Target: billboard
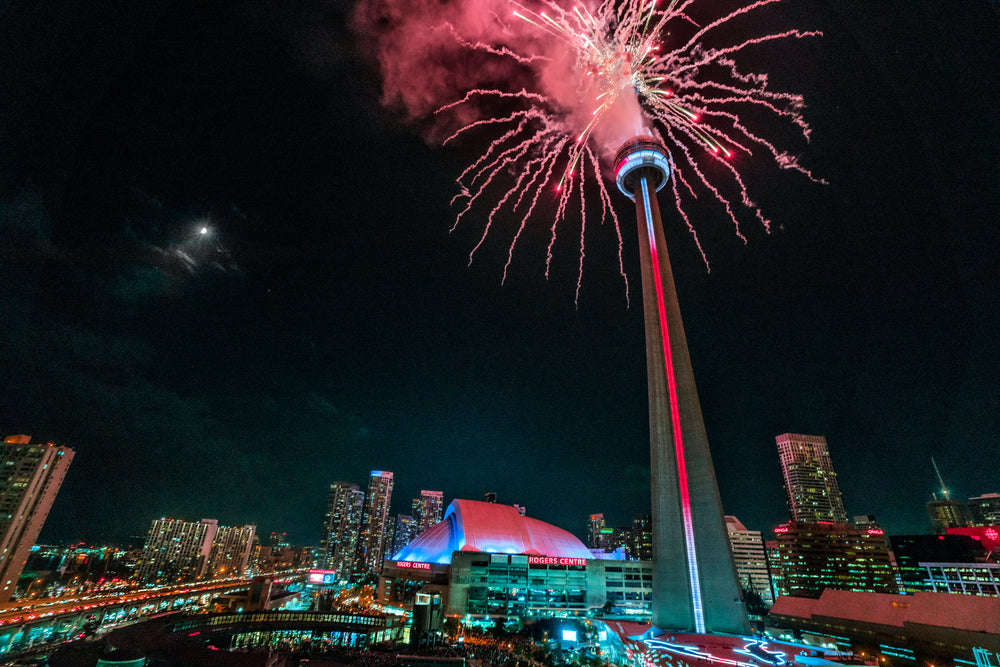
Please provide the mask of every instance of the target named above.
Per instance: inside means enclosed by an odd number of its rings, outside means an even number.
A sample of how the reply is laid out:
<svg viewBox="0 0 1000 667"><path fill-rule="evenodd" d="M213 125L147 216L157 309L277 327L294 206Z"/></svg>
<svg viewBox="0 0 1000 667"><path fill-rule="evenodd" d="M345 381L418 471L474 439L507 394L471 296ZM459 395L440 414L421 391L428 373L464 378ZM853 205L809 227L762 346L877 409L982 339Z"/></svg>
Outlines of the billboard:
<svg viewBox="0 0 1000 667"><path fill-rule="evenodd" d="M318 585L332 585L337 584L337 572L332 570L310 570L308 576L307 583Z"/></svg>

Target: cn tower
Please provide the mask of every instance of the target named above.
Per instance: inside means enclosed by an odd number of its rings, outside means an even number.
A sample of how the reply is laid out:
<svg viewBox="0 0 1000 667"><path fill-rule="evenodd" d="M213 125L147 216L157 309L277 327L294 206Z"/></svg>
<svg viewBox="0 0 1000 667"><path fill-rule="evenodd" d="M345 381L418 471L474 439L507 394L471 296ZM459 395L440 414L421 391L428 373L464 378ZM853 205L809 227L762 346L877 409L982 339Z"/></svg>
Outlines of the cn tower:
<svg viewBox="0 0 1000 667"><path fill-rule="evenodd" d="M615 157L617 187L636 203L646 342L651 462L653 557L653 624L661 628L706 632L746 633L749 626L727 537L723 510L700 406L655 193L670 180L670 162L664 145L652 136L637 136L625 142Z"/></svg>

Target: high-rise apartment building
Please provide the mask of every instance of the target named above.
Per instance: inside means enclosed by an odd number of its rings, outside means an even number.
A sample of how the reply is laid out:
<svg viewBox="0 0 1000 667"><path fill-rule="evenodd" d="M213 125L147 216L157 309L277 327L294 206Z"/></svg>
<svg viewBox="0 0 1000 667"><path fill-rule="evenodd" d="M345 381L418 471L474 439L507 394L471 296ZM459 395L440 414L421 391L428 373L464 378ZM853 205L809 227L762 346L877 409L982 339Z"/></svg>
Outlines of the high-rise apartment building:
<svg viewBox="0 0 1000 667"><path fill-rule="evenodd" d="M372 471L369 481L368 489L365 495L364 509L358 547L358 559L356 573L361 576L369 574L378 575L381 571L385 553L390 545L391 535L389 524L392 517L389 512L393 486L393 473L386 471Z"/></svg>
<svg viewBox="0 0 1000 667"><path fill-rule="evenodd" d="M321 550L326 568L337 571L337 579L343 582L350 581L356 568L356 561L361 523L364 506L364 494L355 483L338 482L331 485L329 491L327 509L321 541Z"/></svg>
<svg viewBox="0 0 1000 667"><path fill-rule="evenodd" d="M604 544L602 544L602 533L606 526L604 515L601 513L590 515L587 527L587 547L591 549L597 549L604 548Z"/></svg>
<svg viewBox="0 0 1000 667"><path fill-rule="evenodd" d="M64 479L74 453L72 449L49 443L32 444L29 435L13 435L5 438L0 453L0 603L9 601L16 589L18 579Z"/></svg>
<svg viewBox="0 0 1000 667"><path fill-rule="evenodd" d="M443 492L439 491L425 490L421 490L420 497L413 500L412 505L412 516L415 521L415 527L416 533L414 537L421 534L431 527L441 521L443 510Z"/></svg>
<svg viewBox="0 0 1000 667"><path fill-rule="evenodd" d="M144 546L141 564L138 569L137 575L140 580L147 583L166 583L193 580L203 576L207 570L214 540L219 529L217 519L203 519L199 522L191 522L169 518L164 518L153 521Z"/></svg>
<svg viewBox="0 0 1000 667"><path fill-rule="evenodd" d="M632 525L632 547L633 557L638 560L645 561L651 561L653 557L652 553L653 549L652 544L653 540L650 515L646 514L638 514L633 516Z"/></svg>
<svg viewBox="0 0 1000 667"><path fill-rule="evenodd" d="M829 454L825 437L788 433L775 436L783 475L790 516L793 522L829 522L845 525L848 521L837 479Z"/></svg>
<svg viewBox="0 0 1000 667"><path fill-rule="evenodd" d="M883 530L873 526L862 529L849 524L791 522L775 528L781 574L778 594L796 597L819 598L823 590L830 589L887 593L896 594L898 590Z"/></svg>
<svg viewBox="0 0 1000 667"><path fill-rule="evenodd" d="M387 557L392 557L413 540L417 535L417 523L415 517L409 515L399 514L396 516L395 527L393 533L392 545Z"/></svg>
<svg viewBox="0 0 1000 667"><path fill-rule="evenodd" d="M748 530L735 516L726 516L727 530L731 549L738 577L743 590L753 589L760 597L769 607L774 601L772 586L763 537L761 532Z"/></svg>
<svg viewBox="0 0 1000 667"><path fill-rule="evenodd" d="M219 526L212 544L209 559L208 573L211 578L227 578L243 576L247 568L254 543L256 527L252 525L231 527Z"/></svg>
<svg viewBox="0 0 1000 667"><path fill-rule="evenodd" d="M989 493L976 497L969 498L968 506L974 526L1000 526L1000 494L996 493Z"/></svg>

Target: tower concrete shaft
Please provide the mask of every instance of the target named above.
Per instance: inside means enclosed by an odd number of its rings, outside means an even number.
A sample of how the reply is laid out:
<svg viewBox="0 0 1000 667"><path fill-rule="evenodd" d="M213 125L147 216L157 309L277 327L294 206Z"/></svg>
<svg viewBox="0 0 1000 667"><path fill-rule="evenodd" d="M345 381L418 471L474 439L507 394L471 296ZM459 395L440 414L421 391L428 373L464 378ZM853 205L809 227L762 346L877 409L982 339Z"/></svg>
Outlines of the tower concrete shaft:
<svg viewBox="0 0 1000 667"><path fill-rule="evenodd" d="M648 136L628 142L617 158L619 187L636 201L646 341L651 463L653 558L653 624L660 627L694 631L742 633L748 630L747 618L727 538L725 522L664 237L656 195L669 176L669 166L664 147ZM634 157L652 152L660 155Z"/></svg>

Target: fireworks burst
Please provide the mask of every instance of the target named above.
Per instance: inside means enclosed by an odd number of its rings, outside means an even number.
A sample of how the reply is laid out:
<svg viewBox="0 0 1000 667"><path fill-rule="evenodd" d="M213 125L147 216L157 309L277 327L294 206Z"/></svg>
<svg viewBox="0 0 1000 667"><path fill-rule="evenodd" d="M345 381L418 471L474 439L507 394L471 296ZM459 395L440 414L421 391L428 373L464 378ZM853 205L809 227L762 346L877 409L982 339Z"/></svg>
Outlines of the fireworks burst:
<svg viewBox="0 0 1000 667"><path fill-rule="evenodd" d="M521 222L513 234L502 276L506 279L516 245L546 192L555 200L546 263L548 277L558 227L572 214L581 216L577 297L582 277L587 196L596 192L601 222L611 220L618 238L619 269L627 285L622 259L620 226L601 172L627 138L648 133L661 139L670 154L673 202L705 258L684 202L706 192L723 208L737 235L745 241L737 216L750 214L768 231L771 224L754 202L737 167L743 155L766 154L779 168L797 171L817 182L822 182L755 129L763 115L789 122L808 141L810 129L802 116L802 96L769 89L767 74L742 71L735 60L741 50L773 40L812 37L821 33L794 29L752 37L720 47L705 46L732 20L781 0L758 0L700 25L689 12L697 0L606 0L592 9L580 3L566 7L551 0L517 1L485 8L471 0L458 0L467 12L489 13L489 26L447 15L433 29L451 39L456 48L490 61L508 63L509 81L532 82L522 89L468 86L464 93L436 108L435 117L465 118L444 144L477 132L494 132L486 150L458 176L459 193L453 201L462 204L453 231L471 211L485 210L483 202L495 200L486 216L481 237L470 252L470 262L489 235L499 214L512 215ZM744 123L739 116L749 110L757 124Z"/></svg>

